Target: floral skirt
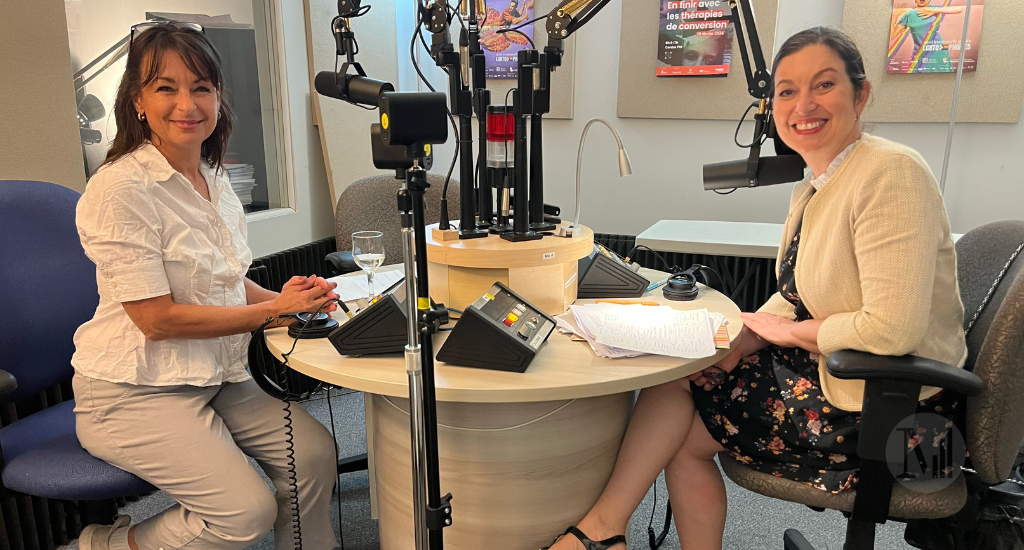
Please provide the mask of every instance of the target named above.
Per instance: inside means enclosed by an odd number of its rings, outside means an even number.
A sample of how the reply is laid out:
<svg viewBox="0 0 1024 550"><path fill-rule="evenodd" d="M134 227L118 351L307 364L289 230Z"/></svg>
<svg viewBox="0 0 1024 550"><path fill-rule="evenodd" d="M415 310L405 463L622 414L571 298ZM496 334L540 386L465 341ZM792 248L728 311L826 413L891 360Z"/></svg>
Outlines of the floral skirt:
<svg viewBox="0 0 1024 550"><path fill-rule="evenodd" d="M858 463L856 451L860 413L841 410L831 405L823 395L819 379L817 355L799 348L782 348L772 345L756 353L745 357L720 386L707 391L695 385L691 386L696 408L709 432L737 460L758 471L800 482L815 488L836 493L856 486ZM939 414L961 425L963 407L954 392L942 392L919 403L918 411Z"/></svg>

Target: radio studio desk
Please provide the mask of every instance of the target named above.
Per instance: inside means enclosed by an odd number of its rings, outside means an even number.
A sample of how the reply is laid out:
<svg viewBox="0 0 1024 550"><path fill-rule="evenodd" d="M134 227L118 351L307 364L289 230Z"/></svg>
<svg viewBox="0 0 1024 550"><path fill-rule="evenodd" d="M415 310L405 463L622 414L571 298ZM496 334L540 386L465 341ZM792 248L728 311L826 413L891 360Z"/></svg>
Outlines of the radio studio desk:
<svg viewBox="0 0 1024 550"><path fill-rule="evenodd" d="M586 342L575 342L555 329L525 373L478 369L435 363L441 494L452 492L453 524L444 530L445 547L456 549L495 549L536 550L581 518L597 499L611 473L634 401L635 390L679 379L711 365L728 352L722 349L713 357L695 360L650 355L615 360L597 357ZM403 353L354 357L339 355L327 339L299 341L288 362L297 371L332 384L365 393L367 446L370 465L371 516L378 518L381 550L405 550L414 546L407 375ZM684 303L665 300L660 288L644 296L644 301L657 301L679 309L706 308L726 315L731 342L738 336L742 323L737 306L723 295L702 285L698 299ZM293 345L284 328L267 331L267 347L278 357ZM640 271L654 282L667 275L653 270ZM435 352L440 348L448 332L433 335ZM348 276L366 277L361 271ZM381 269L401 269L399 264Z"/></svg>

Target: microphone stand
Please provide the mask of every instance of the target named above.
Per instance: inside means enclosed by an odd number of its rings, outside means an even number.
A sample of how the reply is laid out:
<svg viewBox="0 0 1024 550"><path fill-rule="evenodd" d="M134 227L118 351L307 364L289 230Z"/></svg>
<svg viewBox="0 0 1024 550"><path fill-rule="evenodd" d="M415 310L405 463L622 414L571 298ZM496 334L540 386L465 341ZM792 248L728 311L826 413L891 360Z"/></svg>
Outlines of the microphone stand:
<svg viewBox="0 0 1024 550"><path fill-rule="evenodd" d="M526 103L526 110L530 119L530 162L529 185L529 204L530 230L536 232L551 231L555 230L555 225L544 221L544 191L543 168L542 133L543 115L550 111L550 76L552 71L548 54L532 49L520 52L518 60L519 75L522 76L524 71L532 72L531 87L524 88L529 99Z"/></svg>
<svg viewBox="0 0 1024 550"><path fill-rule="evenodd" d="M443 546L443 528L451 525L451 492L441 497L440 492L434 369L434 354L431 335L436 331L435 321L447 322L447 312L443 307L433 308L430 301L425 231L424 194L429 185L425 171L419 161L424 155L423 144L410 147L414 165L406 171L406 187L398 191L397 200L401 217L407 312L407 330L408 342L404 352L409 384L410 427L412 436L413 496L416 550L441 550Z"/></svg>
<svg viewBox="0 0 1024 550"><path fill-rule="evenodd" d="M514 164L512 172L514 179L514 201L513 232L501 233L500 238L513 242L536 240L543 238L541 234L531 230L529 223L530 218L529 197L527 173L527 127L526 120L532 107L533 72L532 67L528 70L523 66L528 57L528 50L520 50L517 62L519 70L517 88L512 92L514 123Z"/></svg>
<svg viewBox="0 0 1024 550"><path fill-rule="evenodd" d="M460 37L460 46L464 41L467 49L462 53L469 58L467 64L472 80L473 110L478 120L478 155L476 165L476 177L474 186L477 199L477 215L476 228L486 231L493 223L494 210L491 186L486 177L485 161L487 146L486 136L487 132L487 109L491 102L490 91L486 89L486 59L479 41L478 8L477 0L463 0L464 8L468 3L468 29Z"/></svg>
<svg viewBox="0 0 1024 550"><path fill-rule="evenodd" d="M460 53L455 51L451 41L448 26L448 11L447 0L437 0L429 7L419 6L422 14L420 18L432 34L431 55L437 65L445 70L448 76L451 113L459 119L459 131L458 140L460 168L460 215L459 238L466 239L487 237L489 232L476 228L476 210L473 181L475 169L472 148L472 96L463 79L462 63ZM439 227L447 230L448 218L444 207Z"/></svg>

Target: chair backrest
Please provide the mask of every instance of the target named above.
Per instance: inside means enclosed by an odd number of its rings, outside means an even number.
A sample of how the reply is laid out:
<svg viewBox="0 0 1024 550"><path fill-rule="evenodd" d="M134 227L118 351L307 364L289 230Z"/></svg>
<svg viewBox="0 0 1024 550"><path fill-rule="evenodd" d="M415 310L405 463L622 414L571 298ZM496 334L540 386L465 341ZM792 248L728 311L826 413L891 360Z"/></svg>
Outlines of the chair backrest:
<svg viewBox="0 0 1024 550"><path fill-rule="evenodd" d="M403 262L401 234L401 223L396 200L396 192L405 185L391 174L382 174L357 180L344 190L338 200L336 212L336 231L337 251L351 250L351 234L356 231L373 230L383 232L385 255L384 266ZM445 176L428 172L427 180L430 186L425 193L425 220L428 225L438 222L440 215L440 202ZM459 182L453 178L449 183L447 195L449 216L451 220L459 220Z"/></svg>
<svg viewBox="0 0 1024 550"><path fill-rule="evenodd" d="M1020 253L1010 266L967 338L969 355L966 366L986 383L987 391L979 397L970 399L967 406L966 441L972 465L982 479L991 484L1007 479L1024 437L1024 253ZM973 317L1012 254L1024 241L1024 220L996 222L974 229L963 236L957 243L958 276L962 300L965 310L965 328Z"/></svg>
<svg viewBox="0 0 1024 550"><path fill-rule="evenodd" d="M55 184L36 181L2 180L0 184L0 313L0 367L15 375L19 389L8 398L14 400L37 393L74 375L70 361L75 349L72 337L77 328L93 316L99 301L95 276L95 266L83 251L75 224L76 206L80 196L76 191Z"/></svg>

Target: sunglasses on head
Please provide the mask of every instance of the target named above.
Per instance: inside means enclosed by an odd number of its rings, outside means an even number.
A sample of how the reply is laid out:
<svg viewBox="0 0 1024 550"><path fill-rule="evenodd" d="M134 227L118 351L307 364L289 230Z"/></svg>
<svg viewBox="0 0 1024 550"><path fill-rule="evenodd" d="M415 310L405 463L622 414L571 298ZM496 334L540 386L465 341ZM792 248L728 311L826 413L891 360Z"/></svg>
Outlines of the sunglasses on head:
<svg viewBox="0 0 1024 550"><path fill-rule="evenodd" d="M149 22L140 23L132 26L131 29L129 47L129 51L131 50L136 34L159 25L170 25L182 29L190 29L205 34L203 26L197 23L191 22L157 21L147 21Z"/></svg>

